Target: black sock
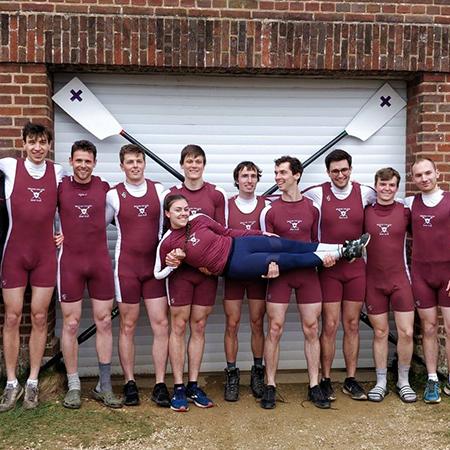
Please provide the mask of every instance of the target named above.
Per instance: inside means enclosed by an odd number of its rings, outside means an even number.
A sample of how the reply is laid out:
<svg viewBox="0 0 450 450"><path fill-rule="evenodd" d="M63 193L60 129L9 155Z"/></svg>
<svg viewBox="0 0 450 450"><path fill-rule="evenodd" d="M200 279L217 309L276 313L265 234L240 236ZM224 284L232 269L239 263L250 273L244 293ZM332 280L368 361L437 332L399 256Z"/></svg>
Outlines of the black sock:
<svg viewBox="0 0 450 450"><path fill-rule="evenodd" d="M192 388L197 387L197 381L188 381L187 387L188 389Z"/></svg>
<svg viewBox="0 0 450 450"><path fill-rule="evenodd" d="M182 384L174 384L174 390L176 390L176 389L184 387L184 386L183 382Z"/></svg>
<svg viewBox="0 0 450 450"><path fill-rule="evenodd" d="M257 367L262 367L263 365L263 358L261 357L257 357L259 358L254 357L254 365Z"/></svg>
<svg viewBox="0 0 450 450"><path fill-rule="evenodd" d="M227 360L227 368L228 370L232 370L236 368L236 361L232 362L228 362Z"/></svg>

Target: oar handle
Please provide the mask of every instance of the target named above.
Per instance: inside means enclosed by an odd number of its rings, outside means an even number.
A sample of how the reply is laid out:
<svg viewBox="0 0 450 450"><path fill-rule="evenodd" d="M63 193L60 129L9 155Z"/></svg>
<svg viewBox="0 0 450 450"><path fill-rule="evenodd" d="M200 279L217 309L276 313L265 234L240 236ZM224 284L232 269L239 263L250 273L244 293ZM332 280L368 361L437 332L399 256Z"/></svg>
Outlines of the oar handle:
<svg viewBox="0 0 450 450"><path fill-rule="evenodd" d="M175 169L165 161L155 154L129 134L125 130L121 130L120 135L122 136L130 142L140 147L145 153L147 155L152 159L158 164L165 169L180 181L184 182L184 176Z"/></svg>
<svg viewBox="0 0 450 450"><path fill-rule="evenodd" d="M302 163L303 169L304 169L315 161L319 157L327 151L337 143L349 134L344 130L337 136ZM271 195L278 189L276 184L263 193L263 196Z"/></svg>

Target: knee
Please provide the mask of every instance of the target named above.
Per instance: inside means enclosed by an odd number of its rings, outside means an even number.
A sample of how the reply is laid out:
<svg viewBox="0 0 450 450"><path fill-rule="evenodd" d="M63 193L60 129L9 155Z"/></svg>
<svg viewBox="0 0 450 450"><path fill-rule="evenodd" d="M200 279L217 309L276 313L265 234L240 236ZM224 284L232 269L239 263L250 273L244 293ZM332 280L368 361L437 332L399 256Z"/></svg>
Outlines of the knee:
<svg viewBox="0 0 450 450"><path fill-rule="evenodd" d="M278 340L281 338L283 331L283 325L281 322L275 321L271 321L269 325L269 328L268 333L271 338L271 339Z"/></svg>
<svg viewBox="0 0 450 450"><path fill-rule="evenodd" d="M169 331L169 322L167 318L162 318L164 319L154 321L152 324L152 330L155 335L167 335Z"/></svg>
<svg viewBox="0 0 450 450"><path fill-rule="evenodd" d="M226 328L226 330L227 334L236 336L239 330L240 320L236 320L236 319L231 317L227 317Z"/></svg>
<svg viewBox="0 0 450 450"><path fill-rule="evenodd" d="M376 340L383 340L387 339L389 331L388 328L383 327L381 328L374 328L374 336Z"/></svg>
<svg viewBox="0 0 450 450"><path fill-rule="evenodd" d="M112 331L112 325L111 316L112 315L108 314L100 317L97 317L95 321L97 329L100 333L111 333Z"/></svg>
<svg viewBox="0 0 450 450"><path fill-rule="evenodd" d="M171 333L178 337L184 337L186 332L187 323L188 322L183 320L180 320L176 321L172 321L171 326Z"/></svg>
<svg viewBox="0 0 450 450"><path fill-rule="evenodd" d="M404 340L411 341L413 340L414 332L413 327L409 327L407 328L398 330L398 336L399 338Z"/></svg>
<svg viewBox="0 0 450 450"><path fill-rule="evenodd" d="M72 319L65 320L64 323L64 331L70 335L72 337L77 335L79 327L79 319L75 318L70 318Z"/></svg>
<svg viewBox="0 0 450 450"><path fill-rule="evenodd" d="M263 334L264 326L264 320L263 316L261 317L256 318L252 318L250 319L250 323L251 331L255 334Z"/></svg>
<svg viewBox="0 0 450 450"><path fill-rule="evenodd" d="M314 322L309 322L305 323L305 321L302 325L303 332L306 340L310 341L318 338L318 334L319 330L318 321L312 321Z"/></svg>
<svg viewBox="0 0 450 450"><path fill-rule="evenodd" d="M14 329L19 328L21 321L21 317L23 316L19 313L11 312L7 312L5 315L4 327L10 329Z"/></svg>
<svg viewBox="0 0 450 450"><path fill-rule="evenodd" d="M426 337L435 337L437 334L438 324L437 326L437 321L426 321L422 322L422 328L423 336Z"/></svg>
<svg viewBox="0 0 450 450"><path fill-rule="evenodd" d="M206 326L206 318L204 319L198 320L194 322L191 323L191 334L199 336L203 336L205 334Z"/></svg>
<svg viewBox="0 0 450 450"><path fill-rule="evenodd" d="M134 336L135 331L136 327L136 323L135 321L123 319L120 323L120 333L124 336Z"/></svg>
<svg viewBox="0 0 450 450"><path fill-rule="evenodd" d="M335 319L329 319L327 318L324 322L323 320L322 329L322 334L328 337L334 338L336 336L339 325L339 321Z"/></svg>
<svg viewBox="0 0 450 450"><path fill-rule="evenodd" d="M45 312L35 312L37 313L32 313L31 316L32 326L35 328L42 329L46 327L47 325L47 313Z"/></svg>
<svg viewBox="0 0 450 450"><path fill-rule="evenodd" d="M344 320L343 324L344 332L348 334L357 335L359 332L359 315L357 318L353 318Z"/></svg>

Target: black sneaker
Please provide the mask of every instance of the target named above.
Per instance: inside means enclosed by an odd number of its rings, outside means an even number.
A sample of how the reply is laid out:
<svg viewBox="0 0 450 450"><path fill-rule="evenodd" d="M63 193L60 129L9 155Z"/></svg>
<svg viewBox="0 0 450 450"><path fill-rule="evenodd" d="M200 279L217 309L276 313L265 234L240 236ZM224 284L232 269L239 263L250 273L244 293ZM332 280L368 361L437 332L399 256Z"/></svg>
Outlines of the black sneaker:
<svg viewBox="0 0 450 450"><path fill-rule="evenodd" d="M153 401L159 406L162 407L170 407L171 405L170 397L169 392L165 383L157 383L154 387L152 392L151 399Z"/></svg>
<svg viewBox="0 0 450 450"><path fill-rule="evenodd" d="M260 404L263 409L271 409L275 408L276 404L276 387L271 385L266 385L265 384L263 393Z"/></svg>
<svg viewBox="0 0 450 450"><path fill-rule="evenodd" d="M328 399L324 394L321 389L319 385L315 385L315 386L311 388L312 387L308 386L308 400L312 402L316 407L323 409L327 409L331 407L330 401Z"/></svg>
<svg viewBox="0 0 450 450"><path fill-rule="evenodd" d="M226 401L233 402L237 401L239 398L239 392L240 372L238 368L232 369L225 369L225 379L224 394L224 398Z"/></svg>
<svg viewBox="0 0 450 450"><path fill-rule="evenodd" d="M326 398L330 401L335 401L336 399L336 394L333 388L330 378L324 378L320 381L319 385L325 397Z"/></svg>
<svg viewBox="0 0 450 450"><path fill-rule="evenodd" d="M344 394L351 396L352 399L357 400L367 400L367 396L364 390L360 384L358 383L354 377L349 377L345 379L345 381L342 390Z"/></svg>
<svg viewBox="0 0 450 450"><path fill-rule="evenodd" d="M253 365L251 368L251 375L250 386L254 397L258 399L262 398L264 390L264 373L265 371L264 366L257 366Z"/></svg>
<svg viewBox="0 0 450 450"><path fill-rule="evenodd" d="M140 402L138 388L135 381L133 380L129 380L123 387L124 400L123 404L127 406L136 406L140 404Z"/></svg>
<svg viewBox="0 0 450 450"><path fill-rule="evenodd" d="M342 250L342 257L348 261L353 262L357 258L359 258L365 255L366 248L370 240L370 234L366 233L359 238L355 240L345 241Z"/></svg>

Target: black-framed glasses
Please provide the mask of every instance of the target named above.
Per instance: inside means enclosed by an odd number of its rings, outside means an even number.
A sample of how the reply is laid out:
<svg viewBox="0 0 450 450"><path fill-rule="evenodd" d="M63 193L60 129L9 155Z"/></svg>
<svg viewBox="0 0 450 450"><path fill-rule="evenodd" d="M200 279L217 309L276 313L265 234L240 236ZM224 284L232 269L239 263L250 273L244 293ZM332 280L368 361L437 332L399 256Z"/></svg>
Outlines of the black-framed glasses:
<svg viewBox="0 0 450 450"><path fill-rule="evenodd" d="M341 172L342 174L343 175L347 175L349 173L350 169L351 168L344 168L342 169L334 169L330 171L331 174L335 176L338 176Z"/></svg>

